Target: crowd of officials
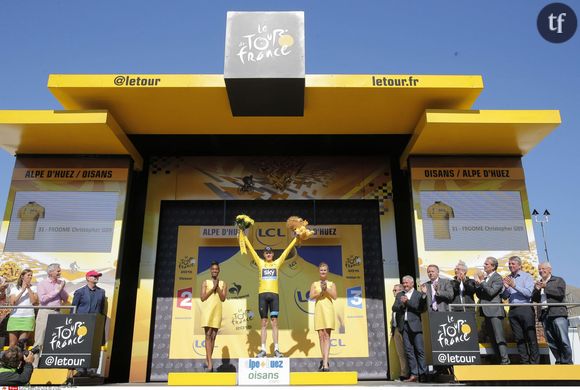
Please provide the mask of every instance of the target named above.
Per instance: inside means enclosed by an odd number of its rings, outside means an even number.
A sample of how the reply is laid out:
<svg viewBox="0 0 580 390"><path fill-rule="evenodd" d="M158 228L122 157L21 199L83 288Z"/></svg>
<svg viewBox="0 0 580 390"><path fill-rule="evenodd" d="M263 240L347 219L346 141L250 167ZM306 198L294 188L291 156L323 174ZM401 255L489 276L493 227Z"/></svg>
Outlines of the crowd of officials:
<svg viewBox="0 0 580 390"><path fill-rule="evenodd" d="M33 271L27 268L21 271L17 280L14 284L8 284L4 278L0 278L0 302L13 307L8 314L1 319L5 324L8 337L8 348L0 357L0 385L24 385L28 384L34 368L38 363L36 356L42 349L47 325L48 315L59 312L58 306L69 305L69 295L65 288L66 282L61 276L61 268L59 264L54 263L47 266L47 277L39 282L36 286L32 283ZM74 292L71 305L76 307L76 313L98 313L105 314L106 302L105 291L97 286L101 273L91 270L85 274L86 284Z"/></svg>
<svg viewBox="0 0 580 390"><path fill-rule="evenodd" d="M483 319L484 332L490 337L498 364L510 365L503 323L506 313L502 302L506 301L511 305L507 315L516 344L521 364L540 364L540 357L536 333L536 319L542 323L547 342L557 364L573 364L571 345L568 334L567 306L539 306L536 311L533 306L516 304L542 303L548 304L565 302L566 284L562 278L552 275L552 268L549 262L541 263L538 268L540 279L535 282L531 275L522 270L522 261L518 256L511 256L508 262L509 274L503 278L497 271L499 261L493 257L486 258L482 269L472 278L467 277L467 265L460 261L455 268L455 277L451 279L440 278L438 265L432 264L427 267L428 281L415 290L414 277L404 276L400 284L395 285L393 289L395 300L392 309L391 331L399 358L401 370L401 380L408 382L427 381L428 372L426 363L421 314L426 311L444 312L449 311L475 311L476 296L480 304L497 304L479 306L478 313Z"/></svg>

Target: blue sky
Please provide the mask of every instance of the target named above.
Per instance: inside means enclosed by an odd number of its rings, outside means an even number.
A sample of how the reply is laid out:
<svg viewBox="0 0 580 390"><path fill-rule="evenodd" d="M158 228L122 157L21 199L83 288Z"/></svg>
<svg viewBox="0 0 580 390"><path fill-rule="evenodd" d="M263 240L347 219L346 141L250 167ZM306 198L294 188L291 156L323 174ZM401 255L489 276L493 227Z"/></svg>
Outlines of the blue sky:
<svg viewBox="0 0 580 390"><path fill-rule="evenodd" d="M485 88L473 107L477 109L559 109L564 123L523 159L531 208L550 211L552 218L546 226L546 239L555 274L564 276L570 284L580 286L580 276L575 267L579 234L580 209L576 203L580 196L580 151L580 31L565 44L552 44L541 38L536 27L537 14L550 2L530 0L442 1L278 1L231 1L157 0L153 1L1 0L0 5L0 109L61 109L46 87L48 75L54 73L149 73L221 74L223 70L226 11L231 10L304 10L306 26L306 73L314 74L483 74ZM6 152L0 150L0 211L4 210L14 159ZM539 227L536 231L541 259L545 258ZM568 3L580 17L580 3Z"/></svg>

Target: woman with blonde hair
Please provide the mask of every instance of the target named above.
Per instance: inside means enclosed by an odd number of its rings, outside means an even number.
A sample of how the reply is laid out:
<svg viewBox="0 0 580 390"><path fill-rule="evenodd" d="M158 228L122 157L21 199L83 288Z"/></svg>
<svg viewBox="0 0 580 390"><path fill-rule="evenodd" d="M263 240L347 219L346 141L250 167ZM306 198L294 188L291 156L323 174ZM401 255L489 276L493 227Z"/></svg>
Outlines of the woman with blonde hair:
<svg viewBox="0 0 580 390"><path fill-rule="evenodd" d="M33 308L14 308L11 313L7 325L7 331L9 334L9 346L13 347L20 343L25 347L27 343L28 338L35 328L35 313ZM32 285L32 279L33 275L32 270L27 268L21 271L15 287L10 293L9 300L10 305L15 306L25 306L38 305L39 300L36 291L36 287Z"/></svg>
<svg viewBox="0 0 580 390"><path fill-rule="evenodd" d="M335 326L335 312L333 303L337 296L336 285L332 282L327 280L328 265L322 261L319 266L319 270L320 280L312 283L310 290L310 299L315 301L315 318L314 316L315 330L318 332L322 357L321 364L319 368L320 371L329 371L329 361L330 339L331 333Z"/></svg>

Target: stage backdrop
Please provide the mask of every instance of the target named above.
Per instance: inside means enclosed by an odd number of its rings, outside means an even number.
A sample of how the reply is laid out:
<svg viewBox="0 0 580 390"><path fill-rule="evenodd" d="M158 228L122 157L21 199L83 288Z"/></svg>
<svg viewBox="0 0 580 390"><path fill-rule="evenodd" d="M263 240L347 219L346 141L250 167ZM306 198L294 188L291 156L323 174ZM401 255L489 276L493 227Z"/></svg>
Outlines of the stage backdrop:
<svg viewBox="0 0 580 390"><path fill-rule="evenodd" d="M171 310L173 306L178 226L232 226L236 213L225 212L226 203L245 201L251 207L240 209L238 213L249 213L257 222L274 221L280 223L293 214L309 219L312 224L362 225L365 271L372 266L371 272L365 272L366 313L369 324L366 329L374 349L369 348L369 358L342 362L344 369L358 369L360 377L383 378L387 375L387 364L397 365L397 359L388 359L385 350L385 328L384 313L392 306L392 293L385 296L384 291L398 281L398 265L391 176L389 158L384 156L222 156L194 157L164 156L153 157L149 163L149 176L132 350L130 382L165 381L168 372L187 369L193 365L194 351L190 351L189 360L169 360L169 330L173 316ZM217 214L209 205L203 215L197 216L177 206L179 202L204 203L221 202ZM309 206L297 209L286 205L307 202ZM256 205L263 203L269 204L267 213ZM390 346L388 356L394 356L394 349ZM313 209L317 210L318 221L315 221ZM362 201L367 202L362 209L358 203ZM317 366L317 361L303 366ZM292 364L303 364L294 359Z"/></svg>
<svg viewBox="0 0 580 390"><path fill-rule="evenodd" d="M280 273L280 350L290 357L291 371L317 371L320 358L319 345L312 321L313 303L308 300L308 291L312 282L318 280L317 264L324 260L330 264L331 278L337 283L339 296L336 303L337 327L332 336L332 365L335 370L358 370L360 377L374 378L385 377L387 368L382 265L380 258L379 227L375 201L290 201L280 202L258 201L167 201L162 204L159 241L160 245L156 265L154 326L151 362L151 381L166 380L168 372L198 372L204 370L204 339L199 322L199 294L201 281L208 278L208 264L214 259L222 264L221 278L227 282L229 298L224 304L223 325L216 343L216 368L220 371L236 370L239 357L256 356L260 343L260 323L257 305L258 273L250 256L240 254L233 224L224 225L222 221L234 221L236 215L242 213L254 216L259 221L276 220L276 222L258 222L249 232L250 240L260 253L265 245L273 247L278 255L287 245L291 236L283 221L289 215L300 215L311 221L318 234L291 252ZM271 349L272 340L270 335L267 346Z"/></svg>
<svg viewBox="0 0 580 390"><path fill-rule="evenodd" d="M107 376L109 365L109 356L112 346L116 304L116 273L125 208L126 192L130 163L127 158L45 158L17 157L0 237L2 249L0 275L14 284L21 269L30 268L33 272L33 285L47 278L46 267L52 263L60 263L62 279L66 281L65 289L70 295L69 304L72 300L74 291L86 284L85 273L93 268L103 274L98 285L106 290L107 299L107 342L105 370ZM47 329L47 338L50 333Z"/></svg>

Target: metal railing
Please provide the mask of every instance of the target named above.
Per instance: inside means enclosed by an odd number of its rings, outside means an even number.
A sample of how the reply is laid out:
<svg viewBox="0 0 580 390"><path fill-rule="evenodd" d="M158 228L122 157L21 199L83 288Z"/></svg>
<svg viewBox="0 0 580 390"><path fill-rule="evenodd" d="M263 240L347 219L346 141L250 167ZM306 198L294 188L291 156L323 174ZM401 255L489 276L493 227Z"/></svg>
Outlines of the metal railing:
<svg viewBox="0 0 580 390"><path fill-rule="evenodd" d="M569 307L579 307L580 303L575 302L549 303L506 303L500 302L498 303L475 303L471 304L467 303L454 303L448 304L450 311L456 307L491 307L500 306L519 307L523 306L536 307L560 307L564 306Z"/></svg>
<svg viewBox="0 0 580 390"><path fill-rule="evenodd" d="M76 306L68 305L50 306L30 305L0 305L0 310L7 309L34 309L51 310L70 309L72 314L76 313L77 308Z"/></svg>

